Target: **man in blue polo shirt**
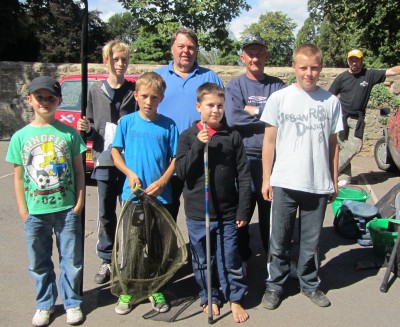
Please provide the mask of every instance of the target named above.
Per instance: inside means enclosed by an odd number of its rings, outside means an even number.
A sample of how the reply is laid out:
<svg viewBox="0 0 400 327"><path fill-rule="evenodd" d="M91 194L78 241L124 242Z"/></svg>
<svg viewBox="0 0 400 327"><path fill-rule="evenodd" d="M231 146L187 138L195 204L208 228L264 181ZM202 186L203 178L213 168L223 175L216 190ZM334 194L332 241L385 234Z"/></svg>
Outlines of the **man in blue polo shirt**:
<svg viewBox="0 0 400 327"><path fill-rule="evenodd" d="M196 62L199 45L197 36L191 29L185 28L179 28L173 35L170 42L172 55L173 59L167 65L154 70L164 78L167 86L164 98L158 108L158 113L166 116L174 120L178 128L179 133L192 126L193 122L199 119L199 114L196 108L196 92L199 86L207 82L215 83L223 87L223 83L214 71L200 66ZM183 182L175 175L171 180L174 207L173 217L176 221L180 204L180 198L183 188Z"/></svg>

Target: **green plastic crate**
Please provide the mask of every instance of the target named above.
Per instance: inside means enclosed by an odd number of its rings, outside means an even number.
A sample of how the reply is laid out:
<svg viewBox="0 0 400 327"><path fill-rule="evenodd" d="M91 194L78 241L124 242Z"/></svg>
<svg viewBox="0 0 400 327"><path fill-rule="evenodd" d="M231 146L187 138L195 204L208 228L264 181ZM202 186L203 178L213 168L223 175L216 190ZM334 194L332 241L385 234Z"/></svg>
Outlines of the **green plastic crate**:
<svg viewBox="0 0 400 327"><path fill-rule="evenodd" d="M367 228L369 229L373 245L374 252L379 256L384 256L388 253L391 253L392 250L398 235L398 229L400 222L400 220L391 219L387 218L382 218L378 219L374 219L367 223Z"/></svg>
<svg viewBox="0 0 400 327"><path fill-rule="evenodd" d="M336 216L336 215L340 209L344 200L350 200L362 202L366 202L370 195L365 191L361 188L357 188L357 189L345 187L340 187L338 192L338 196L336 197L335 201L332 202L332 208L334 216Z"/></svg>

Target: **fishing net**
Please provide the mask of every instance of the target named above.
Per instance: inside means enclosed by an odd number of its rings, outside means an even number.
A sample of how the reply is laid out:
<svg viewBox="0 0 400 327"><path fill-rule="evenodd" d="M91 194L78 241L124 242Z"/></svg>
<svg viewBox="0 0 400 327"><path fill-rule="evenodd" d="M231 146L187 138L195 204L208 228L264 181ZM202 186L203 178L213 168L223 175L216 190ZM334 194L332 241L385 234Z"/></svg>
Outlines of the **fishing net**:
<svg viewBox="0 0 400 327"><path fill-rule="evenodd" d="M133 193L125 203L118 220L111 267L111 292L115 295L128 294L133 295L132 303L138 303L147 298L165 284L185 262L187 258L187 248L181 233L176 223L161 203L154 198L140 191L138 194Z"/></svg>

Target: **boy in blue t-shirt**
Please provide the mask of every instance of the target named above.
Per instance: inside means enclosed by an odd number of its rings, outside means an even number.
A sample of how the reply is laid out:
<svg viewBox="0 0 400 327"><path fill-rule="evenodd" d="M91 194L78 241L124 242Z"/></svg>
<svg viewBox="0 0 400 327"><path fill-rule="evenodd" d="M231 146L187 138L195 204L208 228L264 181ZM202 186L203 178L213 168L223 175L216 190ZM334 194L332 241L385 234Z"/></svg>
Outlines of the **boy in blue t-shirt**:
<svg viewBox="0 0 400 327"><path fill-rule="evenodd" d="M149 72L144 74L137 80L134 94L139 106L139 111L125 116L119 121L111 152L115 166L127 176L123 187L122 200L127 201L133 190L137 187L143 188L144 192L155 197L170 211L172 203L172 193L169 181L174 171L175 159L178 137L178 130L173 120L157 113L158 104L163 100L166 85L164 79L156 73ZM162 292L158 292L149 297L153 308L159 312L167 312L170 307ZM132 295L124 294L119 297L115 310L117 314L128 314L132 309ZM124 150L124 157L120 154Z"/></svg>
<svg viewBox="0 0 400 327"><path fill-rule="evenodd" d="M20 217L22 218L29 261L29 271L35 282L36 294L36 312L32 320L33 326L48 326L51 314L55 311L56 300L58 295L54 267L52 260L53 240L53 231L55 235L59 256L60 273L58 287L67 315L67 323L73 325L81 323L84 318L80 307L83 299L80 289L82 283L83 253L81 212L84 204L84 172L81 153L86 151L86 147L82 139L75 129L56 120L55 113L62 100L60 83L48 76L40 76L31 81L27 100L35 112L35 117L31 123L15 133L11 139L7 154L6 161L14 164L14 181L16 198Z"/></svg>

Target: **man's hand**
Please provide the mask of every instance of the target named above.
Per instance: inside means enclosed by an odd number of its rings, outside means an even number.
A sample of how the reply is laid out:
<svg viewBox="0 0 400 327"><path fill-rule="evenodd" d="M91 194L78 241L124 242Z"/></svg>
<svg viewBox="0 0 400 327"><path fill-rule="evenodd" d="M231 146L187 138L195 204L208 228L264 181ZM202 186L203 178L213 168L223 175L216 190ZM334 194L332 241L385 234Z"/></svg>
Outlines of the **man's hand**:
<svg viewBox="0 0 400 327"><path fill-rule="evenodd" d="M259 106L254 106L246 105L244 108L244 110L250 114L251 116L255 116L259 114Z"/></svg>
<svg viewBox="0 0 400 327"><path fill-rule="evenodd" d="M236 223L237 228L241 228L247 225L248 223L248 221L244 220L238 220L237 218Z"/></svg>

